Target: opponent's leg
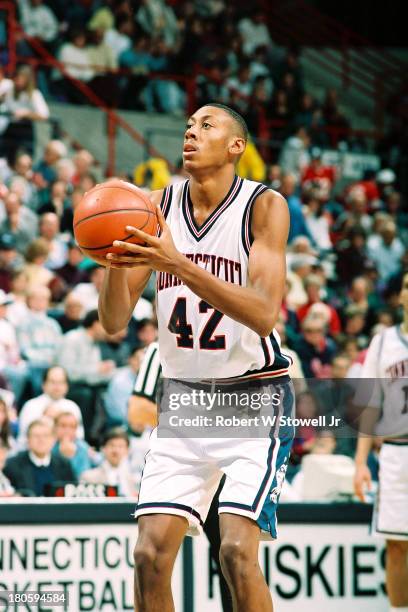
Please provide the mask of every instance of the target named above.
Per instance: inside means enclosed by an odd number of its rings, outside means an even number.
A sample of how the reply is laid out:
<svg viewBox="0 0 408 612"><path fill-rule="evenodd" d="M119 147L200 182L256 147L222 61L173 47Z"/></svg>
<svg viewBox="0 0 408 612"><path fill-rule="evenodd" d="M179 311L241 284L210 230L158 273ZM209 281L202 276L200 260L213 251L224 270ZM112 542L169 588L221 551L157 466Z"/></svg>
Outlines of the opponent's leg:
<svg viewBox="0 0 408 612"><path fill-rule="evenodd" d="M171 588L171 579L174 563L179 549L188 527L188 522L184 517L164 514L151 514L138 517L139 534L134 553L135 568L134 573L134 588L135 612L174 612L174 606Z"/></svg>
<svg viewBox="0 0 408 612"><path fill-rule="evenodd" d="M387 540L386 565L386 582L388 595L391 605L395 608L408 608L408 541L396 540Z"/></svg>
<svg viewBox="0 0 408 612"><path fill-rule="evenodd" d="M273 612L271 595L258 562L258 552L260 536L260 529L256 522L246 517L233 514L223 513L220 516L220 528L221 538L220 559L224 574L232 594L234 612Z"/></svg>

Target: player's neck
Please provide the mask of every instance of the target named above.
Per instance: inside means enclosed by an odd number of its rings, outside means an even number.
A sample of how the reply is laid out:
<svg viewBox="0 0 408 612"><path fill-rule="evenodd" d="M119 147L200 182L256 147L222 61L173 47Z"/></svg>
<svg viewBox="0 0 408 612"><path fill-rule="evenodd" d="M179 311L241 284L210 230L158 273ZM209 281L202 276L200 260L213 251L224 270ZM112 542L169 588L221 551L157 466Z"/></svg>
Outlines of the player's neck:
<svg viewBox="0 0 408 612"><path fill-rule="evenodd" d="M206 174L192 177L190 181L190 196L194 206L208 209L215 208L225 197L230 189L234 179L235 171L233 167L228 166L210 174Z"/></svg>

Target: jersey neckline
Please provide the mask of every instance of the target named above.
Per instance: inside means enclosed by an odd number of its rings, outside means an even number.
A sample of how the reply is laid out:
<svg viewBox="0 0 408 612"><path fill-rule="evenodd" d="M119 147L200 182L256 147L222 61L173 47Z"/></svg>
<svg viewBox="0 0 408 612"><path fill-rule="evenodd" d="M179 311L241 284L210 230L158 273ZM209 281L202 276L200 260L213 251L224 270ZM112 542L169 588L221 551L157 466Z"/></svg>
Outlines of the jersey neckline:
<svg viewBox="0 0 408 612"><path fill-rule="evenodd" d="M193 205L190 194L190 182L188 179L186 182L183 189L182 200L182 208L183 214L187 227L194 238L198 241L205 236L225 210L233 203L241 189L244 180L236 175L235 174L234 179L228 192L222 201L217 206L207 218L201 226L198 226L195 221L193 211Z"/></svg>

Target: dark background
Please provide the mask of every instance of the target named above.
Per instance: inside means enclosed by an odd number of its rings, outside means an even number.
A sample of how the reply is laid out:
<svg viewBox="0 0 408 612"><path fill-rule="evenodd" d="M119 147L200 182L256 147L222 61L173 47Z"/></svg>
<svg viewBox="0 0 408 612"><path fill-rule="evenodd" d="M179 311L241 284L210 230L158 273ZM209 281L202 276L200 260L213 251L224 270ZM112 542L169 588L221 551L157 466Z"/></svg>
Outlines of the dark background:
<svg viewBox="0 0 408 612"><path fill-rule="evenodd" d="M350 0L333 1L329 0L307 0L307 4L312 4L322 13L334 18L346 27L367 38L376 45L399 46L407 46L408 40L408 31L406 15L408 11L408 3L397 0L372 0L368 1Z"/></svg>

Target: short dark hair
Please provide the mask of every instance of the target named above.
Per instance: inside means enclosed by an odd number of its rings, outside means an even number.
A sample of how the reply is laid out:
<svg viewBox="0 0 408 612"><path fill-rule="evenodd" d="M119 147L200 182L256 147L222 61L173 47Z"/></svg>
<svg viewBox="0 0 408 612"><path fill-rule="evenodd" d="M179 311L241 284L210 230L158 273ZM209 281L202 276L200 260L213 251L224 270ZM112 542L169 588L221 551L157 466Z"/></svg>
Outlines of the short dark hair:
<svg viewBox="0 0 408 612"><path fill-rule="evenodd" d="M213 107L218 108L226 112L234 121L238 127L241 134L246 143L249 135L249 131L245 119L237 112L231 108L223 104L215 102L211 102L204 105L203 106Z"/></svg>
<svg viewBox="0 0 408 612"><path fill-rule="evenodd" d="M88 329L92 327L95 322L99 321L99 316L98 311L99 310L95 309L88 312L83 319L82 324L82 326L86 329Z"/></svg>
<svg viewBox="0 0 408 612"><path fill-rule="evenodd" d="M128 448L130 444L129 437L126 431L123 427L118 426L110 429L104 434L102 442L102 446L105 446L110 440L115 439L121 439L126 441Z"/></svg>

